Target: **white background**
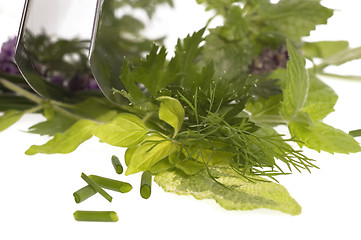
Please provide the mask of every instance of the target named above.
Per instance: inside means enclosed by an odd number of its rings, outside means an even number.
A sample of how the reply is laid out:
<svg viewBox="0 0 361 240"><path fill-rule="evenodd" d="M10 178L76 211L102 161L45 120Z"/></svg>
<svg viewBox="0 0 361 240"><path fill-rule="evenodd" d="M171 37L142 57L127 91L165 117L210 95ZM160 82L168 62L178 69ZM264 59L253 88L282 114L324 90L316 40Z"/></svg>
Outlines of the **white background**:
<svg viewBox="0 0 361 240"><path fill-rule="evenodd" d="M110 160L111 155L115 154L121 157L124 150L99 143L95 138L83 144L73 153L66 155L44 155L26 156L24 153L31 144L43 144L47 138L25 133L28 127L42 120L42 116L26 115L15 125L0 134L0 239L139 239L143 238L154 239L349 239L361 239L361 189L360 185L361 153L348 155L320 153L305 149L306 155L316 159L320 170L314 170L312 174L305 173L279 177L280 181L303 208L302 214L294 217L275 211L265 209L249 211L227 211L221 208L212 200L195 200L195 198L166 193L154 183L151 199L143 200L139 195L140 175L128 176L117 176L114 172ZM326 27L320 27L317 34L312 32L311 40L349 40L352 46L361 45L359 26L361 19L359 15L360 4L354 0L324 0L323 4L329 7L339 9ZM361 128L361 82L325 79L339 95L336 111L326 118L326 122L345 131ZM172 35L166 43L173 46L176 38L203 27L205 20L201 7L196 7L193 0L178 0L176 6L176 10L166 10L154 17L157 23L152 25L153 31L168 32ZM88 174L96 174L127 181L133 184L134 190L127 194L117 194L112 192L114 199L110 204L98 194L78 205L74 202L72 193L86 184L80 177L81 172ZM23 0L0 0L0 42L16 34L21 15ZM118 223L93 223L75 222L72 213L77 210L115 210L119 217ZM354 62L345 66L333 70L343 74L360 74L360 62Z"/></svg>

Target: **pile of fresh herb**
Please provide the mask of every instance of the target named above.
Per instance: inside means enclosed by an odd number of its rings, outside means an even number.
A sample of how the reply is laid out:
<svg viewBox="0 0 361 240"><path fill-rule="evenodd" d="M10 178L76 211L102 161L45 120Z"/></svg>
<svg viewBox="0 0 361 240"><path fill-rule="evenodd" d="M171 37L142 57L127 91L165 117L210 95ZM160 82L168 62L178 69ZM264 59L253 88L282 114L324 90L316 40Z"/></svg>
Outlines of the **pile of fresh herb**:
<svg viewBox="0 0 361 240"><path fill-rule="evenodd" d="M74 71L82 65L70 65L63 69L57 69L57 73L67 80L62 80L62 87L71 86L71 79L77 78L76 72L89 75L91 69L105 97L100 95L98 90L89 91L85 84L66 95L63 101L48 99L38 96L27 87L18 72L2 73L0 83L0 111L5 112L0 118L0 130L4 130L18 120L24 113L35 112L43 114L47 120L30 127L29 132L54 137L42 145L33 145L25 153L29 155L39 154L70 153L82 143L95 135L101 141L117 147L127 148L124 158L127 166L126 175L148 171L154 175L154 180L166 191L193 196L198 199L213 198L225 209L247 210L258 208L270 208L294 215L300 214L301 208L284 187L277 183L276 177L294 171L310 171L317 166L315 160L309 158L293 143L319 151L348 154L361 151L359 143L350 135L323 123L323 119L332 111L337 99L336 93L325 83L319 79L328 65L339 65L361 57L361 48L351 49L346 41L305 42L301 40L320 24L326 24L334 11L321 5L319 0L280 0L276 5L267 0L198 0L198 4L204 4L224 20L222 25L215 28L206 27L178 41L174 56L168 61L166 48L160 44L153 44L139 34L144 24L128 14L118 19L112 11L129 3L132 7L143 8L151 16L156 4L170 1L150 1L150 5L143 5L143 1L121 1L111 0L104 3L102 16L90 60L90 69L84 62L81 71ZM46 51L36 56L46 64L58 56ZM290 139L275 132L274 126L288 125ZM306 69L305 58L313 63L312 68ZM52 82L52 78L44 75L44 81ZM79 41L75 41L68 46L77 46ZM4 44L3 52L10 48Z"/></svg>

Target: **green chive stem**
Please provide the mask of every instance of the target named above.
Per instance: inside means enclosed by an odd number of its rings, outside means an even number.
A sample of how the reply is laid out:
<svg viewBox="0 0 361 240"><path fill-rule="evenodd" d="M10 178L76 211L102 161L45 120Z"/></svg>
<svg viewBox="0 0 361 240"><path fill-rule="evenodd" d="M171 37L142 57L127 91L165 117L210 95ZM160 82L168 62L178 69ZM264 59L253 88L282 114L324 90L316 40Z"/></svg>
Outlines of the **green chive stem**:
<svg viewBox="0 0 361 240"><path fill-rule="evenodd" d="M152 177L152 173L151 175L150 171L146 171L142 173L141 182L140 193L142 197L142 198L147 199L150 197L151 193Z"/></svg>
<svg viewBox="0 0 361 240"><path fill-rule="evenodd" d="M112 160L112 164L116 172L116 173L120 174L123 173L123 167L120 162L118 156L117 158L114 154L111 159Z"/></svg>
<svg viewBox="0 0 361 240"><path fill-rule="evenodd" d="M80 189L73 193L74 198L76 203L80 203L97 193L90 185L88 185Z"/></svg>
<svg viewBox="0 0 361 240"><path fill-rule="evenodd" d="M103 177L94 175L89 175L88 177L98 184L100 187L111 190L123 193L126 193L132 190L132 185L126 182L124 182Z"/></svg>
<svg viewBox="0 0 361 240"><path fill-rule="evenodd" d="M115 211L80 211L78 210L73 214L76 221L87 221L106 222L116 222L118 221L118 217Z"/></svg>
<svg viewBox="0 0 361 240"><path fill-rule="evenodd" d="M83 173L82 172L81 176L84 180L85 181L96 191L100 194L110 202L112 201L112 197L105 191L95 182L86 175Z"/></svg>
<svg viewBox="0 0 361 240"><path fill-rule="evenodd" d="M361 129L357 129L359 130L354 130L349 132L350 135L354 137L358 137L361 136Z"/></svg>

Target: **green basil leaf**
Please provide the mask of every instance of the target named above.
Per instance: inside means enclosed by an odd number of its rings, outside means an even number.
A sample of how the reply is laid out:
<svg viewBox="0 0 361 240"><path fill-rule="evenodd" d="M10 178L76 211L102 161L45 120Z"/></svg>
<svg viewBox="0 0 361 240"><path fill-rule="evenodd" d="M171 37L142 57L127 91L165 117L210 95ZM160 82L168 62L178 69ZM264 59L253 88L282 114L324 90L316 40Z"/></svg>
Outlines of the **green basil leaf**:
<svg viewBox="0 0 361 240"><path fill-rule="evenodd" d="M139 172L148 170L155 164L161 160L167 157L173 153L177 150L177 146L172 142L160 136L156 135L151 135L146 138L142 144L134 149L128 156L130 156L130 159L126 160L128 167L125 174L128 175Z"/></svg>
<svg viewBox="0 0 361 240"><path fill-rule="evenodd" d="M213 177L229 188L226 188L215 181L208 175L207 170L202 170L194 175L187 175L179 171L165 171L155 175L154 181L166 191L175 193L181 195L192 195L197 199L214 199L219 205L228 210L248 210L260 208L267 208L281 211L293 215L297 215L301 213L301 208L297 202L291 197L286 189L282 185L271 182L266 182L263 178L258 178L259 181L251 182L238 175L229 167L214 167L210 166L209 170Z"/></svg>
<svg viewBox="0 0 361 240"><path fill-rule="evenodd" d="M69 153L73 151L82 143L92 137L92 133L93 129L97 126L97 123L89 120L79 120L66 131L63 133L59 133L54 136L51 140L46 143L42 145L34 145L29 148L26 152L27 155L33 155L39 153L51 154L60 153L64 154Z"/></svg>
<svg viewBox="0 0 361 240"><path fill-rule="evenodd" d="M178 133L182 126L185 114L184 110L180 102L176 99L167 96L163 96L156 99L161 102L159 112L159 118L164 121L166 122L174 128L174 137Z"/></svg>
<svg viewBox="0 0 361 240"><path fill-rule="evenodd" d="M146 127L142 121L136 116L131 114L125 113L121 113L116 116L113 120L97 127L94 129L93 134L97 137L102 141L114 146L125 147L131 147L137 145L144 140L148 131Z"/></svg>
<svg viewBox="0 0 361 240"><path fill-rule="evenodd" d="M303 108L306 101L309 88L309 79L307 71L305 67L305 60L297 51L288 40L287 42L288 52L290 60L287 63L287 79L283 85L283 89L284 97L281 110L283 117L287 120L292 120L298 113Z"/></svg>
<svg viewBox="0 0 361 240"><path fill-rule="evenodd" d="M358 142L350 135L338 129L336 129L324 123L320 122L316 122L311 125L298 122L289 122L289 129L292 136L296 139L302 141L301 147L303 144L306 146L317 151L325 151L331 153L345 153L345 154L358 152L361 151L361 148Z"/></svg>
<svg viewBox="0 0 361 240"><path fill-rule="evenodd" d="M24 113L16 110L7 110L0 118L0 132L6 129L15 123L22 117Z"/></svg>

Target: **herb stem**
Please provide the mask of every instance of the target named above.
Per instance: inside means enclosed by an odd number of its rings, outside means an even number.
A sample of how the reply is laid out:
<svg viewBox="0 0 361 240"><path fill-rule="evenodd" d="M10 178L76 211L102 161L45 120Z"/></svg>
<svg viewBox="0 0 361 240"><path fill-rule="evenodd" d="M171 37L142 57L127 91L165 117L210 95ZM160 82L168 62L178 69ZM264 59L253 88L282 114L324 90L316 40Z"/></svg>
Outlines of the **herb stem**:
<svg viewBox="0 0 361 240"><path fill-rule="evenodd" d="M27 110L23 112L25 113L24 114L37 112L38 111L44 108L42 105L39 105L35 107Z"/></svg>
<svg viewBox="0 0 361 240"><path fill-rule="evenodd" d="M34 102L40 104L43 102L43 99L40 97L24 89L9 81L2 78L0 78L0 83L7 88L12 91L17 93Z"/></svg>
<svg viewBox="0 0 361 240"><path fill-rule="evenodd" d="M322 76L334 78L349 80L361 81L361 76L344 75L341 75L329 73L319 72L320 73L316 73Z"/></svg>
<svg viewBox="0 0 361 240"><path fill-rule="evenodd" d="M66 110L61 107L60 107L56 105L52 105L53 109L58 112L61 113L66 116L72 119L79 120L84 119L84 118L80 116Z"/></svg>

